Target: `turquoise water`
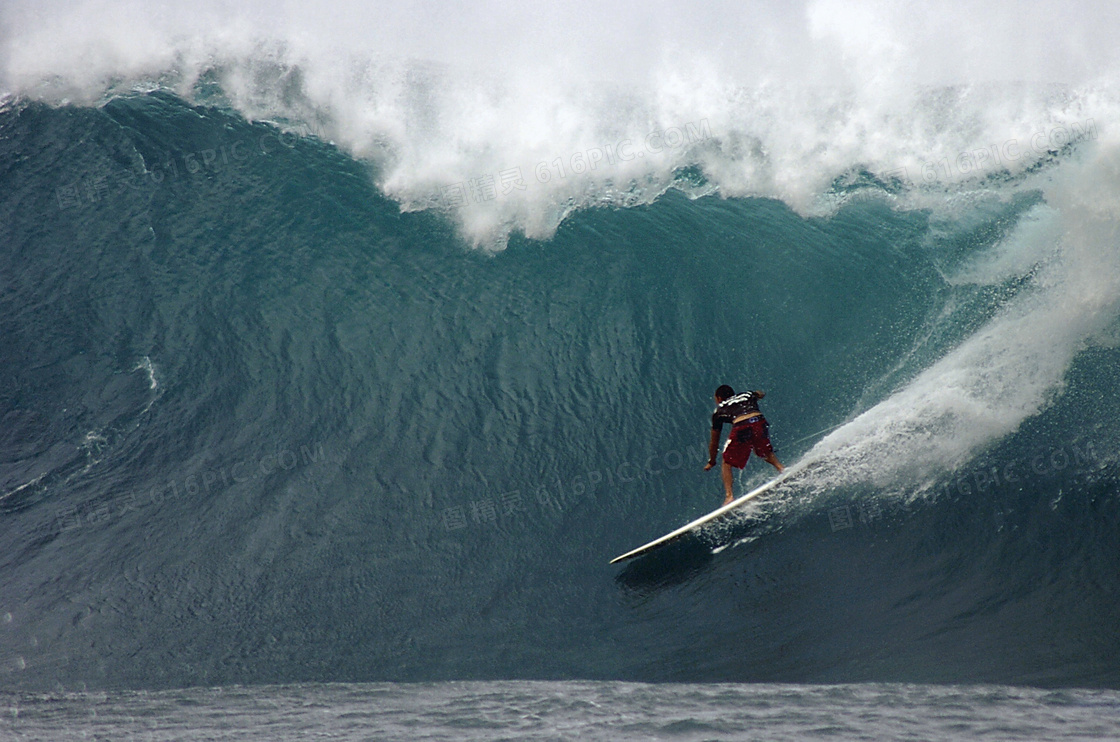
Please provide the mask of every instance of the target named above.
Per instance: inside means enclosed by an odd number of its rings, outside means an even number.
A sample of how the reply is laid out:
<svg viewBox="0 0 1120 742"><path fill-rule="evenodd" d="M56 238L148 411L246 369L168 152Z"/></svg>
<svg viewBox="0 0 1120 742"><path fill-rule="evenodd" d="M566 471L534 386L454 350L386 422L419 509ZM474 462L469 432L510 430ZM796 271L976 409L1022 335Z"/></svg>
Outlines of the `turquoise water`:
<svg viewBox="0 0 1120 742"><path fill-rule="evenodd" d="M9 687L167 687L240 683L517 678L804 682L981 682L1110 686L1116 683L1116 544L1114 347L1100 343L1071 352L1069 366L1029 411L1040 360L1014 357L975 372L967 353L988 333L1007 338L1042 295L1041 262L982 283L958 278L1015 232L1044 221L1046 204L1036 189L962 209L958 221L864 197L825 217L802 217L774 199L690 197L672 189L648 205L576 211L545 241L516 236L497 254L470 248L439 211L404 213L374 188L368 167L318 139L281 136L274 127L158 93L119 97L96 109L13 104L3 113L4 201L4 663ZM620 569L606 561L720 504L717 475L702 473L711 391L721 381L761 389L780 458L821 461L818 477L780 492L738 520ZM738 488L769 476L755 461ZM986 424L998 429L973 447L970 436ZM990 421L1027 411L1011 430ZM968 396L986 406L975 419L963 407Z"/></svg>

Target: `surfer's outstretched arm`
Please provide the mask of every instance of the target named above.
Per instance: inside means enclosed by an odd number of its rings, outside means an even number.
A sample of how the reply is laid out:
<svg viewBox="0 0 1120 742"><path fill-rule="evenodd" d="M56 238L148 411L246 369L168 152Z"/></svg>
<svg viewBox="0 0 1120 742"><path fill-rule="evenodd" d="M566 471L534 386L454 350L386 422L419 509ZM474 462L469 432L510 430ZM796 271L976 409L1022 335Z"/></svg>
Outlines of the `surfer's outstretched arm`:
<svg viewBox="0 0 1120 742"><path fill-rule="evenodd" d="M710 435L709 452L708 461L704 468L705 472L715 466L721 432L719 429L712 429Z"/></svg>

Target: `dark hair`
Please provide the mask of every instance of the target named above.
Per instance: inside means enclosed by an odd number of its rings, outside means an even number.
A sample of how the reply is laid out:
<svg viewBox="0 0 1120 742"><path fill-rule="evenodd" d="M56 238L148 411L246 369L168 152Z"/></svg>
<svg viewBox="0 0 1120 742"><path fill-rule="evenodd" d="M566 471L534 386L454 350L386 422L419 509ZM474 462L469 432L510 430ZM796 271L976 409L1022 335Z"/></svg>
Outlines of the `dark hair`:
<svg viewBox="0 0 1120 742"><path fill-rule="evenodd" d="M715 392L715 396L725 400L728 399L734 395L734 389L730 386L725 384L718 387Z"/></svg>

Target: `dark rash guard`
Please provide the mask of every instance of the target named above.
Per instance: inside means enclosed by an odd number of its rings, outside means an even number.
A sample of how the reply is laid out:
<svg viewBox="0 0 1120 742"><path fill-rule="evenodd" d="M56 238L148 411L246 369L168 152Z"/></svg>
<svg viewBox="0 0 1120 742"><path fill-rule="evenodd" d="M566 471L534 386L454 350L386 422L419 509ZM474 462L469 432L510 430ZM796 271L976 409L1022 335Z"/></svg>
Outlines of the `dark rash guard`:
<svg viewBox="0 0 1120 742"><path fill-rule="evenodd" d="M756 390L751 392L736 394L719 404L715 409L712 416L712 430L721 430L724 423L732 423L737 418L743 415L753 413L759 413L758 400L762 397Z"/></svg>

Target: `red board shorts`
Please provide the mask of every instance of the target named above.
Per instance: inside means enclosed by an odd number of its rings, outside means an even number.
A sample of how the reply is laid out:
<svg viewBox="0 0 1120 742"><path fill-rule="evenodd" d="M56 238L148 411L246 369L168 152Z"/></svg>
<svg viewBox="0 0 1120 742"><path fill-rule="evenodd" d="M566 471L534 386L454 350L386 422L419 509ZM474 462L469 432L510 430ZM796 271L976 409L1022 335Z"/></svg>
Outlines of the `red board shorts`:
<svg viewBox="0 0 1120 742"><path fill-rule="evenodd" d="M769 437L768 422L761 416L749 421L738 424L732 427L728 440L723 450L723 460L732 467L744 469L752 450L760 457L764 459L774 453Z"/></svg>

